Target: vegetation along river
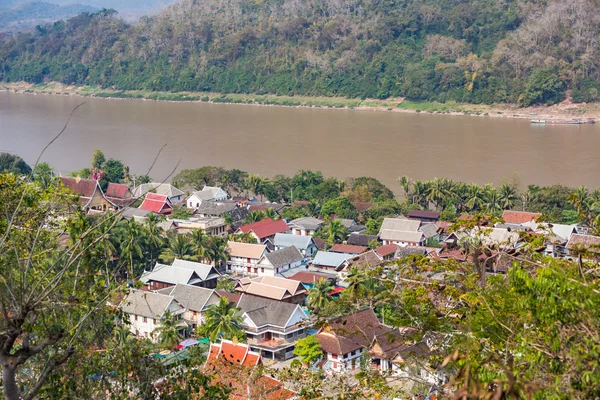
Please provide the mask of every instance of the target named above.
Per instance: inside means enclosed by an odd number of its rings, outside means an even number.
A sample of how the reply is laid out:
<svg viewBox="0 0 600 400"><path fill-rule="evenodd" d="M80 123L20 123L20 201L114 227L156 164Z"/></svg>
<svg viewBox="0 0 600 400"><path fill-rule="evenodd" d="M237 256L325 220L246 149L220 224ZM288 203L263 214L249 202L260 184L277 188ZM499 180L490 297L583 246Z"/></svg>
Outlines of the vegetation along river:
<svg viewBox="0 0 600 400"><path fill-rule="evenodd" d="M100 148L109 157L120 159L130 166L133 173L145 173L162 145L167 143L150 175L157 180L166 178L181 159L179 169L211 165L242 169L269 177L277 173L292 174L299 169L321 170L326 176L345 177L371 176L378 179L398 193L397 177L403 175L416 179L443 177L478 183L498 183L508 175L516 172L524 184L553 184L600 186L600 125L566 126L537 126L519 119L418 114L367 111L296 108L84 98L44 95L0 93L0 150L20 155L29 163L33 163L41 150L62 128L71 110L82 101L87 102L74 115L66 131L47 151L43 158L63 174L89 165L93 149Z"/></svg>

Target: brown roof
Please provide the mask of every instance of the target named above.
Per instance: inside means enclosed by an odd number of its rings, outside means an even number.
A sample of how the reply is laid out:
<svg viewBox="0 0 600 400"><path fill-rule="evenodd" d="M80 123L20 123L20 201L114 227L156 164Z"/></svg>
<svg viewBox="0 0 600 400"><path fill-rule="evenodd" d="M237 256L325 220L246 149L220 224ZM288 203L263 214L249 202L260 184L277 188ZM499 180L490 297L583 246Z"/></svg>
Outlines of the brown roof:
<svg viewBox="0 0 600 400"><path fill-rule="evenodd" d="M222 289L215 290L215 292L222 297L226 297L229 301L235 304L237 304L241 296L241 294L237 293L231 293L226 291Z"/></svg>
<svg viewBox="0 0 600 400"><path fill-rule="evenodd" d="M596 247L596 251L600 250L599 245L600 247L600 236L596 236L579 234L573 233L570 238L567 244L567 248L572 248L576 246L582 246L591 250L590 247Z"/></svg>
<svg viewBox="0 0 600 400"><path fill-rule="evenodd" d="M375 249L375 252L379 255L383 257L387 256L391 254L395 254L398 249L399 246L398 246L394 244L387 244L389 245L384 245L379 247Z"/></svg>
<svg viewBox="0 0 600 400"><path fill-rule="evenodd" d="M353 233L348 236L347 243L350 244L355 245L368 246L370 241L374 240L377 241L379 236L375 235L369 235L357 233Z"/></svg>
<svg viewBox="0 0 600 400"><path fill-rule="evenodd" d="M263 276L252 279L245 278L239 281L239 282L235 289L240 292L251 294L276 300L281 300L298 295L307 293L307 291L300 281L277 277Z"/></svg>
<svg viewBox="0 0 600 400"><path fill-rule="evenodd" d="M350 268L354 266L358 268L368 268L376 266L381 264L383 260L379 257L375 251L371 250L371 251L366 252L347 260L348 268Z"/></svg>
<svg viewBox="0 0 600 400"><path fill-rule="evenodd" d="M410 218L421 218L434 219L438 219L440 216L440 212L434 211L411 210L407 215Z"/></svg>
<svg viewBox="0 0 600 400"><path fill-rule="evenodd" d="M535 213L520 211L505 210L503 213L502 218L506 223L521 224L533 221L537 221L541 215L540 213Z"/></svg>
<svg viewBox="0 0 600 400"><path fill-rule="evenodd" d="M294 274L294 275L287 278L288 279L299 281L303 283L307 283L311 284L321 279L331 279L335 280L335 276L331 275L312 272L306 271L302 271Z"/></svg>
<svg viewBox="0 0 600 400"><path fill-rule="evenodd" d="M60 177L61 182L65 187L69 189L74 193L84 197L92 197L95 191L98 184L96 180L89 179L85 179L69 177Z"/></svg>
<svg viewBox="0 0 600 400"><path fill-rule="evenodd" d="M352 203L359 213L360 212L370 209L375 205L373 203L363 202L354 202Z"/></svg>
<svg viewBox="0 0 600 400"><path fill-rule="evenodd" d="M319 330L316 337L324 351L333 354L342 355L361 348L368 348L371 344L375 337L391 330L379 322L372 309L365 309L354 314L329 321L327 325Z"/></svg>
<svg viewBox="0 0 600 400"><path fill-rule="evenodd" d="M318 250L323 250L327 247L327 243L326 241L322 239L317 237L313 237L313 242L314 240L316 247L317 245Z"/></svg>
<svg viewBox="0 0 600 400"><path fill-rule="evenodd" d="M411 339L411 335L418 331L413 328L399 328L401 329L396 329L385 332L378 335L374 338L372 349L375 350L374 353L385 358L390 359L395 357L401 349L411 346L414 343Z"/></svg>
<svg viewBox="0 0 600 400"><path fill-rule="evenodd" d="M332 252L343 253L356 254L360 254L368 250L368 247L355 245L345 244L335 244L328 250Z"/></svg>
<svg viewBox="0 0 600 400"><path fill-rule="evenodd" d="M124 184L113 183L109 183L106 192L106 196L111 197L122 199L128 199L132 197L132 194L128 186Z"/></svg>

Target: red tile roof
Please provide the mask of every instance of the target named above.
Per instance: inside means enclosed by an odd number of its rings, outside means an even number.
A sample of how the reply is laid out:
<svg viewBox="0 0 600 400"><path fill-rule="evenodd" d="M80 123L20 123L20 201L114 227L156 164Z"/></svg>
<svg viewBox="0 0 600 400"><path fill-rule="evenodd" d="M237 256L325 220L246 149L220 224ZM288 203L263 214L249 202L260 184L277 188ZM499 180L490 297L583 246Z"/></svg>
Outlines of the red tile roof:
<svg viewBox="0 0 600 400"><path fill-rule="evenodd" d="M96 180L89 179L85 179L69 177L60 177L61 182L65 187L69 189L74 193L81 196L89 198L93 196L95 190L98 184Z"/></svg>
<svg viewBox="0 0 600 400"><path fill-rule="evenodd" d="M325 250L325 249L327 246L327 242L323 239L317 237L313 237L313 242L314 240L315 244L319 250Z"/></svg>
<svg viewBox="0 0 600 400"><path fill-rule="evenodd" d="M356 254L360 254L368 250L368 248L364 246L353 245L345 244L335 244L328 250L332 252L343 253Z"/></svg>
<svg viewBox="0 0 600 400"><path fill-rule="evenodd" d="M109 183L106 192L106 196L124 199L131 197L131 193L129 188L126 184Z"/></svg>
<svg viewBox="0 0 600 400"><path fill-rule="evenodd" d="M251 224L240 226L238 230L244 233L254 232L255 235L260 239L266 238L274 235L277 233L281 233L289 231L289 227L282 219L274 221L271 219L265 219Z"/></svg>
<svg viewBox="0 0 600 400"><path fill-rule="evenodd" d="M397 245L393 244L387 244L389 245L384 245L377 248L375 250L376 253L383 257L393 254L397 251L398 247Z"/></svg>
<svg viewBox="0 0 600 400"><path fill-rule="evenodd" d="M299 281L303 283L307 283L311 284L320 279L328 279L334 276L317 273L306 271L301 271L294 274L293 276L287 277L287 279Z"/></svg>
<svg viewBox="0 0 600 400"><path fill-rule="evenodd" d="M238 293L231 293L221 289L215 291L218 295L222 297L226 297L229 301L235 304L237 304L242 294Z"/></svg>
<svg viewBox="0 0 600 400"><path fill-rule="evenodd" d="M505 210L503 213L502 218L506 223L521 224L533 221L537 221L541 215L540 213L535 213L520 211Z"/></svg>
<svg viewBox="0 0 600 400"><path fill-rule="evenodd" d="M141 209L157 213L167 214L172 211L172 207L169 203L167 196L154 193L147 193L145 199L139 207Z"/></svg>

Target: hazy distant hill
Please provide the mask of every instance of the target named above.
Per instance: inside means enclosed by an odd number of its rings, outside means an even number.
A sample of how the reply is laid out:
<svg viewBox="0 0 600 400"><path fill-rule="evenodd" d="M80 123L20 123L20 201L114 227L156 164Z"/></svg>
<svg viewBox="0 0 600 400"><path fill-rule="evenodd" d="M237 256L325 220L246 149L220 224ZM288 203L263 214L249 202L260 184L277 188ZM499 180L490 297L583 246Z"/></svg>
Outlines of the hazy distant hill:
<svg viewBox="0 0 600 400"><path fill-rule="evenodd" d="M570 88L575 101L600 101L600 14L596 0L182 0L157 15L131 25L109 11L75 17L62 25L47 27L26 37L0 43L0 80L38 82L46 80L129 89L165 91L211 91L227 93L273 93L285 95L313 95L382 98L401 96L414 100L454 101L475 103L516 102L523 104L560 102ZM123 4L140 7L141 1L125 0Z"/></svg>
<svg viewBox="0 0 600 400"><path fill-rule="evenodd" d="M73 4L62 6L44 2L38 1L16 5L11 8L4 9L0 9L0 31L19 31L34 27L39 24L55 21L55 20L69 18L83 12L95 12L99 9L87 5L77 4Z"/></svg>

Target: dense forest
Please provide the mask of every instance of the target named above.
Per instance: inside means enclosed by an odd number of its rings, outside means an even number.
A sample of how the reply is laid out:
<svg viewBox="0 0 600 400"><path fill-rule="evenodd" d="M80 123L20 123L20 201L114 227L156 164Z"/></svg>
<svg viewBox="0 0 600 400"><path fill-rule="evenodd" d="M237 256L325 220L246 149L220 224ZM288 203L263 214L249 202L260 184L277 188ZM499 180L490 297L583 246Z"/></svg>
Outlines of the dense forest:
<svg viewBox="0 0 600 400"><path fill-rule="evenodd" d="M383 98L399 96L421 101L488 103L552 104L563 100L570 89L575 102L600 100L600 17L598 0L231 0L181 0L156 16L143 18L135 24L127 24L112 10L85 14L6 39L0 44L0 79L7 82L22 81L38 83L48 80L71 84L96 85L120 90L179 91L210 91L226 93L345 96L355 98Z"/></svg>

